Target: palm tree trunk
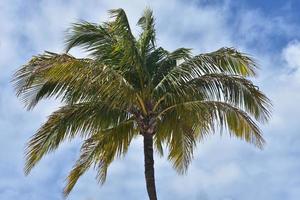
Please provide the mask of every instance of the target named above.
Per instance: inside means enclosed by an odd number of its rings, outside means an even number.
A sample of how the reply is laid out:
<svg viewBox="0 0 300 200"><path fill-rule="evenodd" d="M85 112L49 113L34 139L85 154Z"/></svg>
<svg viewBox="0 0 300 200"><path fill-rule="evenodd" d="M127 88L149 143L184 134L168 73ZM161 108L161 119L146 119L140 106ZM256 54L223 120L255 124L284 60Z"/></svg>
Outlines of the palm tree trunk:
<svg viewBox="0 0 300 200"><path fill-rule="evenodd" d="M148 195L150 200L157 200L156 190L155 183L154 168L153 149L153 134L145 133L147 134L143 134L144 140L144 155L145 173L146 184Z"/></svg>

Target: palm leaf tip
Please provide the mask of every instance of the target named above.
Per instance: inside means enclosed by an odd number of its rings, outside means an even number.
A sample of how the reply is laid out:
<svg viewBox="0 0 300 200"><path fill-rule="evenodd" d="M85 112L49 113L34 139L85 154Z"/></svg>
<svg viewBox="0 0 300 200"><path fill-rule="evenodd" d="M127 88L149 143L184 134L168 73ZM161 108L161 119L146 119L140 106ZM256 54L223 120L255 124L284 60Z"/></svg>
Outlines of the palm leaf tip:
<svg viewBox="0 0 300 200"><path fill-rule="evenodd" d="M63 193L65 197L67 197L74 187L78 180L91 166L95 161L95 159L97 155L101 149L100 142L96 141L93 139L94 137L88 139L82 144L80 153L81 153L79 158L76 162L68 176L66 180L66 184Z"/></svg>
<svg viewBox="0 0 300 200"><path fill-rule="evenodd" d="M78 178L74 176L79 176L74 174L78 174L80 173L80 169L76 171L74 170L72 170L71 174L68 176L66 182L67 180L67 183L63 191L63 194L65 198L68 196L74 187L76 183Z"/></svg>

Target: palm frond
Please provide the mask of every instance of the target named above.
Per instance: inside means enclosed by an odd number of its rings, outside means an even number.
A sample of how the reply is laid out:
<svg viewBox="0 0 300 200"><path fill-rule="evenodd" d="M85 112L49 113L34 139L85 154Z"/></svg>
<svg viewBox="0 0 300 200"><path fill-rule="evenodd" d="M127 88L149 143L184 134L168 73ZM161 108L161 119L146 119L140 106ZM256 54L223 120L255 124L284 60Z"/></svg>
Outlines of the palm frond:
<svg viewBox="0 0 300 200"><path fill-rule="evenodd" d="M160 68L161 64L166 58L169 54L169 52L161 47L159 47L147 54L145 58L145 65L150 76L151 77L150 84L153 84L152 81L153 83L152 79L154 78L156 71Z"/></svg>
<svg viewBox="0 0 300 200"><path fill-rule="evenodd" d="M87 103L83 103L71 105L67 105L62 107L51 115L50 115L48 120L32 137L27 145L26 150L26 156L25 173L28 174L31 170L44 155L56 149L61 143L67 139L71 139L78 135L82 137L87 137L94 132L96 132L102 129L106 129L111 126L115 126L121 121L127 120L129 118L128 113L117 110L112 110L111 108L104 105L99 102L96 103L92 102Z"/></svg>
<svg viewBox="0 0 300 200"><path fill-rule="evenodd" d="M165 114L174 110L181 113L187 112L191 112L198 113L197 118L200 119L206 118L210 121L205 120L206 123L209 123L210 133L214 133L215 128L218 127L223 131L228 131L230 134L246 141L257 146L257 147L262 148L264 144L264 140L262 136L261 132L257 125L246 112L228 103L220 101L189 101L173 105L160 112L159 116L163 116Z"/></svg>
<svg viewBox="0 0 300 200"><path fill-rule="evenodd" d="M98 169L97 177L100 183L104 183L106 178L107 170L110 164L116 156L124 156L127 151L131 141L137 134L136 130L134 128L134 123L132 120L128 120L121 123L114 127L103 130L95 134L84 142L81 148L81 153L80 157L77 161L70 173L67 179L67 183L64 190L64 195L67 196L71 191L80 177L93 165Z"/></svg>
<svg viewBox="0 0 300 200"><path fill-rule="evenodd" d="M163 155L163 145L165 144L168 150L168 158L171 162L174 168L178 173L182 174L186 172L190 163L191 163L193 156L194 149L198 140L202 139L208 135L208 131L210 131L210 120L209 116L195 112L185 112L188 111L181 108L176 108L162 115L159 121L157 131L154 137L154 143L156 148L161 155Z"/></svg>
<svg viewBox="0 0 300 200"><path fill-rule="evenodd" d="M218 50L210 53L202 54L195 56L195 61L194 59L196 65L201 64L206 62L210 63L211 61L212 69L211 66L207 65L202 66L202 70L206 73L214 73L219 72L227 74L231 74L243 76L243 77L256 76L257 65L252 57L244 53L240 52L233 48L222 48ZM200 62L197 64L198 60Z"/></svg>
<svg viewBox="0 0 300 200"><path fill-rule="evenodd" d="M62 97L62 101L68 103L72 103L80 101L92 100L96 100L100 99L105 102L109 102L111 106L124 106L132 103L135 91L133 87L124 77L121 73L104 65L100 62L95 61L91 59L78 59L66 54L58 54L47 52L45 54L35 57L26 65L16 72L14 80L17 93L21 98L29 109L33 108L41 99L54 96L55 98ZM111 91L115 91L114 95L111 95Z"/></svg>
<svg viewBox="0 0 300 200"><path fill-rule="evenodd" d="M173 51L174 52L169 52L165 50L162 48L158 48L158 49L152 52L149 57L151 62L147 62L147 66L149 66L152 68L151 75L152 75L151 82L151 87L155 88L162 79L172 70L177 66L179 60L180 61L185 61L191 58L191 49L183 48L179 48ZM165 88L168 86L163 85L161 89L162 89L164 93L167 89ZM151 92L153 93L157 92L155 89Z"/></svg>
<svg viewBox="0 0 300 200"><path fill-rule="evenodd" d="M215 73L221 73L235 75L239 75L245 77L250 76L254 76L255 74L256 65L252 58L231 48L222 48L214 52L197 55L190 59L187 59L186 61L170 70L168 74L164 76L154 88L154 92L161 89L165 89L166 85L170 85L175 84L174 88L180 83L199 77L206 74Z"/></svg>
<svg viewBox="0 0 300 200"><path fill-rule="evenodd" d="M67 35L66 48L68 50L76 46L82 47L90 53L90 56L96 60L99 60L108 67L122 72L123 76L127 78L128 81L131 80L131 84L135 83L135 87L141 88L143 86L142 79L142 61L137 47L137 43L133 35L132 35L130 27L126 14L123 9L115 9L109 11L112 21L100 25L84 22L74 24Z"/></svg>
<svg viewBox="0 0 300 200"><path fill-rule="evenodd" d="M79 46L84 48L88 50L92 50L95 46L98 46L107 44L111 44L112 40L111 37L105 28L105 26L103 26L93 23L91 23L84 21L80 22L71 24L73 25L68 29L68 31L66 35L65 45L66 52L67 52L74 47Z"/></svg>
<svg viewBox="0 0 300 200"><path fill-rule="evenodd" d="M144 10L144 13L142 17L138 20L138 24L142 29L142 33L141 33L139 38L138 43L142 58L145 58L147 54L148 54L155 49L155 35L156 37L155 30L155 24L152 10L148 8Z"/></svg>
<svg viewBox="0 0 300 200"><path fill-rule="evenodd" d="M188 168L188 167L191 162L193 158L193 154L196 143L196 140L193 128L187 127L180 127L179 131L175 131L172 133L172 137L170 141L168 146L169 148L169 153L168 158L172 163L174 168L178 173L182 174L186 172Z"/></svg>
<svg viewBox="0 0 300 200"><path fill-rule="evenodd" d="M245 77L235 75L215 74L207 74L194 79L193 79L186 84L190 85L196 88L197 92L199 92L204 95L205 100L212 100L228 102L246 111L255 117L256 120L263 122L267 121L270 116L270 111L271 104L269 99L261 92L258 89L251 81L244 78Z"/></svg>
<svg viewBox="0 0 300 200"><path fill-rule="evenodd" d="M117 42L114 44L113 49L114 53L118 53L122 54L122 55L121 59L119 64L118 62L119 67L134 67L137 73L142 84L143 79L142 74L143 76L143 70L141 57L138 50L136 40L131 31L131 30L125 11L122 9L114 9L109 11L110 14L113 19L113 21L109 23L111 30L112 34L116 37Z"/></svg>

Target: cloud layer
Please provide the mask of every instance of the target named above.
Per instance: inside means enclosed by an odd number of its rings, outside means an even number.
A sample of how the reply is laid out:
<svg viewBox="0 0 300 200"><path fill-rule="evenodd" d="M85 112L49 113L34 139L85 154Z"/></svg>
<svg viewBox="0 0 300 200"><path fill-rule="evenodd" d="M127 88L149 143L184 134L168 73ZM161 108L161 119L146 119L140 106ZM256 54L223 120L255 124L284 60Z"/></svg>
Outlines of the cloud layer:
<svg viewBox="0 0 300 200"><path fill-rule="evenodd" d="M78 155L80 140L65 144L56 152L44 158L28 177L23 176L23 150L27 140L58 105L56 101L45 101L32 112L26 112L14 95L12 86L9 80L15 70L32 56L47 50L61 52L63 48L63 37L65 29L72 22L82 19L99 23L107 18L107 9L122 7L126 10L133 28L145 5L153 8L156 18L158 44L166 47L171 50L183 46L193 48L195 53L214 50L223 46L233 46L250 53L258 60L261 66L260 77L255 82L273 99L274 109L272 120L268 125L262 126L267 144L264 150L260 151L245 143L229 137L216 135L199 144L195 159L186 176L178 176L165 158L156 158L156 171L159 199L224 200L267 200L297 200L300 195L299 153L300 139L299 135L300 99L300 59L300 37L296 23L283 13L264 12L258 2L255 7L233 1L176 1L142 1L134 0L129 3L125 1L82 1L78 0L66 1L30 1L30 3L19 0L2 0L0 4L0 23L2 27L0 35L0 106L0 199L49 200L63 199L61 192L64 185L64 180ZM92 170L82 177L69 198L73 200L88 200L105 199L109 200L126 199L147 199L143 171L143 161L141 137L133 145L125 159L115 161L110 168L107 183L100 188L94 179L95 174ZM82 55L81 51L75 50L74 55Z"/></svg>

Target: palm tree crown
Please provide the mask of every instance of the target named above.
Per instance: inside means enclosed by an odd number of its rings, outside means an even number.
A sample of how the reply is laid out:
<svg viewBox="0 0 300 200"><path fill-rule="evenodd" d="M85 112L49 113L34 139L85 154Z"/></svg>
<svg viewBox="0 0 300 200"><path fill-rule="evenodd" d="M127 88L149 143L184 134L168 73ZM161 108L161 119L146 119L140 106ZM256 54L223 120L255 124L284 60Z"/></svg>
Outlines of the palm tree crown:
<svg viewBox="0 0 300 200"><path fill-rule="evenodd" d="M121 9L109 10L111 18L108 22L96 24L83 21L72 25L66 37L66 53L60 54L49 52L34 57L15 73L14 80L17 95L23 100L28 109L32 109L41 99L53 97L61 99L63 106L51 114L48 119L31 138L27 146L25 171L27 175L44 155L58 148L62 142L78 136L83 138L80 156L69 175L67 184L64 191L65 195L69 194L80 176L92 166L96 167L98 181L104 183L108 167L116 157L122 156L126 153L133 138L141 135L145 137L146 143L151 151L153 146L162 155L165 148L168 158L179 173L185 173L193 157L193 153L197 142L221 129L232 135L262 148L264 141L257 122L266 122L270 115L270 100L247 78L256 76L256 65L251 57L232 48L222 48L214 52L192 55L191 50L186 48L180 48L170 52L156 45L154 18L151 9L146 9L137 24L141 27L141 32L137 38L132 33L125 12ZM88 58L75 58L67 52L74 47L81 47L89 53ZM153 157L147 161L145 156L145 166L148 162L153 165Z"/></svg>

